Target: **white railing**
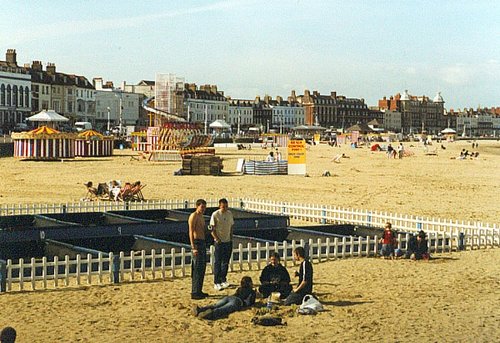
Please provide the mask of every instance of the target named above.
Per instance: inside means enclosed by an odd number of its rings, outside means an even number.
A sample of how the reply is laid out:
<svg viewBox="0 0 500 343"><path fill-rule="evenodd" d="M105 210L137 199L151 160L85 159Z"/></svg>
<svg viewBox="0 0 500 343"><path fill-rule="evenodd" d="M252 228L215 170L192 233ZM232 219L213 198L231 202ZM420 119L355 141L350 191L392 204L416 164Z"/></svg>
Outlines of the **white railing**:
<svg viewBox="0 0 500 343"><path fill-rule="evenodd" d="M369 227L384 227L385 222L391 222L394 230L408 232L415 232L421 230L428 232L444 232L456 234L462 233L466 236L484 236L491 235L498 236L500 232L500 228L495 224L492 225L479 222L445 220L438 218L433 218L389 213L385 212L344 208L333 206L296 204L292 203L253 199L242 199L243 209L262 213L287 215L292 219L324 224L347 224L364 226Z"/></svg>
<svg viewBox="0 0 500 343"><path fill-rule="evenodd" d="M144 251L118 255L108 254L77 256L76 260L71 260L66 256L62 261L55 257L51 262L45 257L27 262L21 259L15 263L9 260L4 264L0 263L0 291L24 290L29 283L31 289L43 289L86 284L107 283L141 279L151 279L184 276L189 275L191 254L184 249L178 252L173 249L168 253L163 250L159 253L153 250L148 254ZM491 226L476 222L462 222L388 213L384 212L347 209L330 206L306 205L250 199L231 199L229 206L262 213L287 215L294 219L320 223L349 224L372 227L382 227L388 220L397 231L412 232L422 229L429 234L429 247L431 252L440 252L500 246L500 231L496 225ZM196 200L164 200L133 203L87 202L60 204L0 205L0 215L52 213L79 212L118 210L193 208ZM309 247L309 256L315 263L343 257L377 256L379 247L378 237L352 237L347 237L304 242L302 240L300 245ZM244 247L240 244L238 248L233 250L233 258L230 265L230 270L242 270L261 269L272 251L279 251L285 265L293 263L291 257L296 242L289 243L285 242L281 243L248 245ZM398 237L399 247L404 249L409 238L409 233ZM218 206L218 201L210 198L206 203L211 207ZM213 247L210 248L210 265L213 265Z"/></svg>
<svg viewBox="0 0 500 343"><path fill-rule="evenodd" d="M191 253L183 248L178 252L173 247L169 253L164 248L159 252L152 250L150 252L142 251L121 252L117 255L99 253L96 257L89 254L71 259L67 256L63 259L56 257L50 261L45 257L28 261L21 259L15 263L11 260L6 261L3 272L5 279L2 291L18 291L113 283L141 280L148 280L184 277L190 274ZM234 271L260 270L267 265L270 254L278 251L285 266L291 266L295 264L291 256L294 249L298 246L304 246L311 261L317 263L348 257L370 257L379 255L379 237L341 237L295 242L280 242L240 245L234 249L229 268ZM463 249L460 235L452 235L445 233L429 233L429 249L430 253L455 251ZM473 236L471 249L479 248L484 245L493 246L496 238ZM402 235L398 236L398 248L406 249L410 234ZM208 251L209 258L209 272L213 272L214 256L214 245Z"/></svg>

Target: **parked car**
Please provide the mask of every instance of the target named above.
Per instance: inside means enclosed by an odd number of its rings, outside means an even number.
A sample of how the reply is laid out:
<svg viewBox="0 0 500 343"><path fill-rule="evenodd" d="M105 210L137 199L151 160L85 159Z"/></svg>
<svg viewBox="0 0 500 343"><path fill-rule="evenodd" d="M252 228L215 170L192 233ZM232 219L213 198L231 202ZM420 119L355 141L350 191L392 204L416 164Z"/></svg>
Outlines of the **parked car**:
<svg viewBox="0 0 500 343"><path fill-rule="evenodd" d="M22 132L27 131L29 130L29 126L25 123L17 123L12 130L12 132Z"/></svg>

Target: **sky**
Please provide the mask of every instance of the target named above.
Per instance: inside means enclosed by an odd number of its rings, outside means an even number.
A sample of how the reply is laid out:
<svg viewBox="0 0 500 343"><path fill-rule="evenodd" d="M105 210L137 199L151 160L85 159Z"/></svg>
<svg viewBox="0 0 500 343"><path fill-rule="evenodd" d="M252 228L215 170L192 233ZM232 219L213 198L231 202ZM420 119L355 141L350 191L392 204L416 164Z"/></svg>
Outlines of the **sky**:
<svg viewBox="0 0 500 343"><path fill-rule="evenodd" d="M249 99L266 95L288 97L293 89L300 95L307 89L325 94L335 91L340 95L364 99L369 106L376 106L379 99L408 90L411 95L425 95L433 98L439 90L448 109L500 106L500 1L449 0L429 1L421 0L311 1L297 0L167 0L163 1L93 0L80 1L64 0L0 1L0 60L5 60L6 49L16 49L18 65L37 60L55 63L58 71L93 78L98 76L119 86L123 80L132 85L142 80L155 80L156 74L171 73L197 85L215 84L227 97Z"/></svg>

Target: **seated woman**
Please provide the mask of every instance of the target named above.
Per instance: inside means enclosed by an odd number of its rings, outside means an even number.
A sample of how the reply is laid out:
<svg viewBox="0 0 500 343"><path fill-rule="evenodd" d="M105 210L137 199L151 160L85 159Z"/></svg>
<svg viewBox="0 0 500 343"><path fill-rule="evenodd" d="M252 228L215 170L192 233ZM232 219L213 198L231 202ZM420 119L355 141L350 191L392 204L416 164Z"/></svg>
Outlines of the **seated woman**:
<svg viewBox="0 0 500 343"><path fill-rule="evenodd" d="M279 292L282 299L286 298L292 290L292 286L290 284L290 277L288 272L284 266L280 264L280 258L279 254L275 252L270 256L269 263L263 270L260 276L261 287L260 285L259 290L263 297L269 297L272 292Z"/></svg>
<svg viewBox="0 0 500 343"><path fill-rule="evenodd" d="M422 229L416 236L411 237L408 243L408 248L405 255L405 258L409 258L413 260L429 260L430 256L428 252L428 241L425 233Z"/></svg>
<svg viewBox="0 0 500 343"><path fill-rule="evenodd" d="M240 286L236 291L235 295L231 296L226 296L219 300L215 304L202 307L198 307L196 304L193 308L193 314L198 317L203 319L214 320L224 317L232 313L253 305L255 303L256 293L253 287L253 283L251 277L245 276L241 279Z"/></svg>

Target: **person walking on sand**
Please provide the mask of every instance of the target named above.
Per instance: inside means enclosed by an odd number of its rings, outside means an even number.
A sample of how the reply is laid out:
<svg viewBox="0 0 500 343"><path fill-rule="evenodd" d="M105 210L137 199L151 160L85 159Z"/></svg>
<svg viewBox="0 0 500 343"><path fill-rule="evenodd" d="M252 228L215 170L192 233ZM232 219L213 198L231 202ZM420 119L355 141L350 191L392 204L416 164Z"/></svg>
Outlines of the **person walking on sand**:
<svg viewBox="0 0 500 343"><path fill-rule="evenodd" d="M389 259L394 259L394 244L396 239L395 234L392 230L392 224L388 222L385 225L383 234L381 240L380 238L380 242L382 245L381 254L384 259L391 258Z"/></svg>
<svg viewBox="0 0 500 343"><path fill-rule="evenodd" d="M234 225L234 218L232 213L228 208L228 203L227 199L223 198L219 200L219 209L212 214L210 221L211 234L214 240L215 249L214 268L214 289L219 291L230 286L227 280L227 276L232 250L233 229Z"/></svg>
<svg viewBox="0 0 500 343"><path fill-rule="evenodd" d="M202 292L203 285L206 268L206 260L205 221L203 215L206 209L206 201L202 199L198 199L196 202L196 209L189 217L188 221L189 233L189 240L190 240L192 256L191 265L192 288L191 299L197 300L206 298L209 294Z"/></svg>

